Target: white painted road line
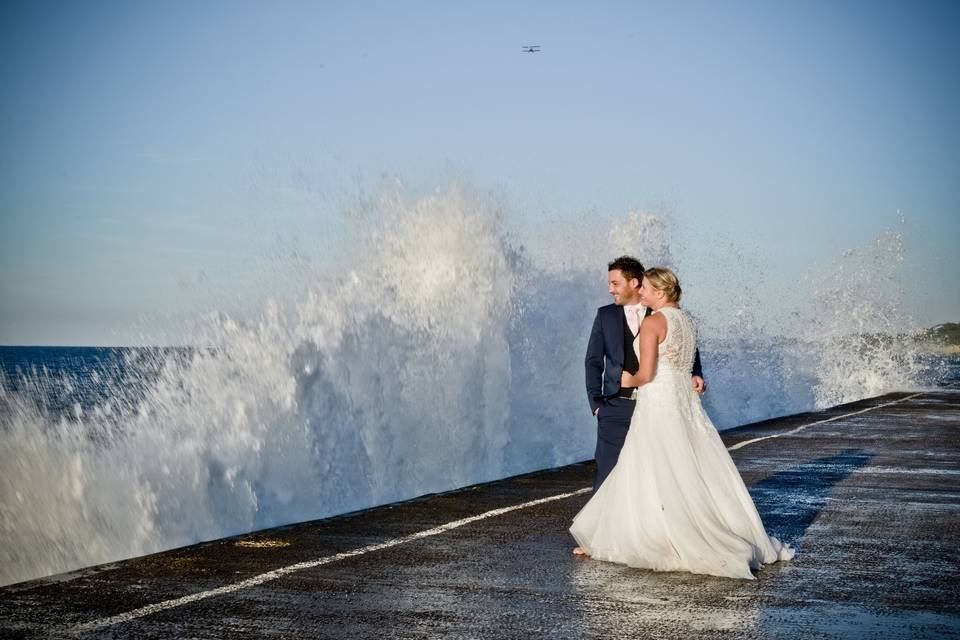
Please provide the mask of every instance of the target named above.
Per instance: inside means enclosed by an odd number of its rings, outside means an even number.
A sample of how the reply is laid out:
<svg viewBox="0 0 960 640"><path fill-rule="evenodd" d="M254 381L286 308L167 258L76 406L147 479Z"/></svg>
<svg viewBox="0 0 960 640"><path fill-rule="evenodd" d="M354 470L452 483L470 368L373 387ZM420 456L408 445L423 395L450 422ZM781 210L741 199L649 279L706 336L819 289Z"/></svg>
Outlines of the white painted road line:
<svg viewBox="0 0 960 640"><path fill-rule="evenodd" d="M583 494L592 490L588 487L571 492L547 497L512 506L496 509L406 536L325 557L280 568L236 583L143 607L118 615L100 619L73 627L72 633L83 633L93 631L208 598L238 591L247 588L257 586L295 572L366 554L437 535L482 520L518 510Z"/></svg>
<svg viewBox="0 0 960 640"><path fill-rule="evenodd" d="M903 398L850 413L802 425L792 430L785 432L752 439L727 447L728 451L734 451L750 444L769 439L781 437L797 433L809 427L827 423L862 414L880 408L906 401L923 394L921 393L915 393Z"/></svg>
<svg viewBox="0 0 960 640"><path fill-rule="evenodd" d="M588 487L574 491L547 497L512 506L496 509L406 536L321 558L284 567L229 585L161 602L109 617L99 619L70 628L67 633L80 634L101 629L187 604L257 586L295 572L389 548L440 534L478 521L554 501L561 500L590 492L592 488ZM730 452L753 443L797 433L809 427L836 421L909 400L923 394L916 393L900 399L846 414L806 424L786 432L752 439L727 447Z"/></svg>

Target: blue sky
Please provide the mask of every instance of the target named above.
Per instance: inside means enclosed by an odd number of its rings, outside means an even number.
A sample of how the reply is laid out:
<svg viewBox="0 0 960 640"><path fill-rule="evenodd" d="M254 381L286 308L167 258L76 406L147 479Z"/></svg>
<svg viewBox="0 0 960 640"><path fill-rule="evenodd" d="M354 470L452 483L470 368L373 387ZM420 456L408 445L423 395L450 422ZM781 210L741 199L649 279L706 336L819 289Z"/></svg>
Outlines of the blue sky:
<svg viewBox="0 0 960 640"><path fill-rule="evenodd" d="M960 89L960 5L948 2L692 2L688 3L224 2L5 3L0 12L0 132L0 344L107 344L136 341L124 328L150 312L192 313L204 303L185 296L183 282L205 279L224 291L240 288L260 258L298 241L319 249L337 244L339 209L384 174L396 174L421 191L445 184L453 176L503 195L517 227L535 227L540 216L668 207L687 249L730 237L755 253L774 286L789 287L807 265L863 244L903 216L909 290L922 324L960 320L960 128L956 127ZM519 52L528 43L542 45L539 55Z"/></svg>

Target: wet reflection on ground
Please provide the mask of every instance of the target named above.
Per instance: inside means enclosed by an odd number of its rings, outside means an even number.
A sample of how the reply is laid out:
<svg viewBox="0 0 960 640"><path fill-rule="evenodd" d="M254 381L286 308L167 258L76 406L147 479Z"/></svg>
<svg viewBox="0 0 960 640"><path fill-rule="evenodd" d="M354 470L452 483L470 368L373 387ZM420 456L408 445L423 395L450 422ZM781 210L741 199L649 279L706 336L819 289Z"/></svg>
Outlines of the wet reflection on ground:
<svg viewBox="0 0 960 640"><path fill-rule="evenodd" d="M577 619L586 635L618 637L654 636L663 637L695 637L706 632L749 631L757 626L762 585L756 581L737 580L680 573L664 573L642 570L598 561L582 560L571 576L577 598Z"/></svg>
<svg viewBox="0 0 960 640"><path fill-rule="evenodd" d="M732 452L768 530L799 548L794 561L764 566L753 581L647 571L572 556L568 526L588 497L581 495L491 517L432 537L296 572L266 584L210 598L105 628L86 637L133 638L242 638L283 637L340 638L737 638L960 638L960 493L956 482L960 453L954 416L960 417L960 393L937 392L781 437L757 442ZM496 509L590 486L594 466L580 463L354 514L196 546L0 589L0 637L47 638L81 623L230 584L283 567L389 540ZM890 402L889 396L800 418L787 418L722 434L727 444L791 430L798 424Z"/></svg>

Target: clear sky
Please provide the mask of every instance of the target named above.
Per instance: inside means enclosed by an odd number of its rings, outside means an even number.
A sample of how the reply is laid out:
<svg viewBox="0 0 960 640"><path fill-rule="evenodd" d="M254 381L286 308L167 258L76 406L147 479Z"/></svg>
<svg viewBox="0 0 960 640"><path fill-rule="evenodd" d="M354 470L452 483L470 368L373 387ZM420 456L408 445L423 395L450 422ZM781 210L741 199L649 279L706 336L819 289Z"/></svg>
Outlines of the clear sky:
<svg viewBox="0 0 960 640"><path fill-rule="evenodd" d="M922 324L960 320L960 37L960 4L953 2L330 2L5 2L0 10L0 344L112 344L135 340L118 329L148 312L187 313L186 284L209 279L225 290L241 286L259 258L303 241L314 248L336 243L339 207L381 174L394 174L425 191L456 177L502 194L517 226L533 226L543 212L562 215L588 210L617 213L667 204L689 250L722 236L756 249L771 281L784 287L810 263L864 244L887 226L899 226L906 239L906 270ZM538 54L521 53L524 44L540 44Z"/></svg>

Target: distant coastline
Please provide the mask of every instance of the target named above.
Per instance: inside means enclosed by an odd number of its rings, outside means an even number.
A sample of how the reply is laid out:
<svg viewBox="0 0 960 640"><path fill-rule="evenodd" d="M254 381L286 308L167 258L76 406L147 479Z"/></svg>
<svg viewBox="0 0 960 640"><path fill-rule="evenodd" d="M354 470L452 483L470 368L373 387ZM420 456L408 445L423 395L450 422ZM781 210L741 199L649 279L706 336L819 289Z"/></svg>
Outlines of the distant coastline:
<svg viewBox="0 0 960 640"><path fill-rule="evenodd" d="M913 337L920 348L931 353L954 356L960 355L960 323L945 323L920 331Z"/></svg>

